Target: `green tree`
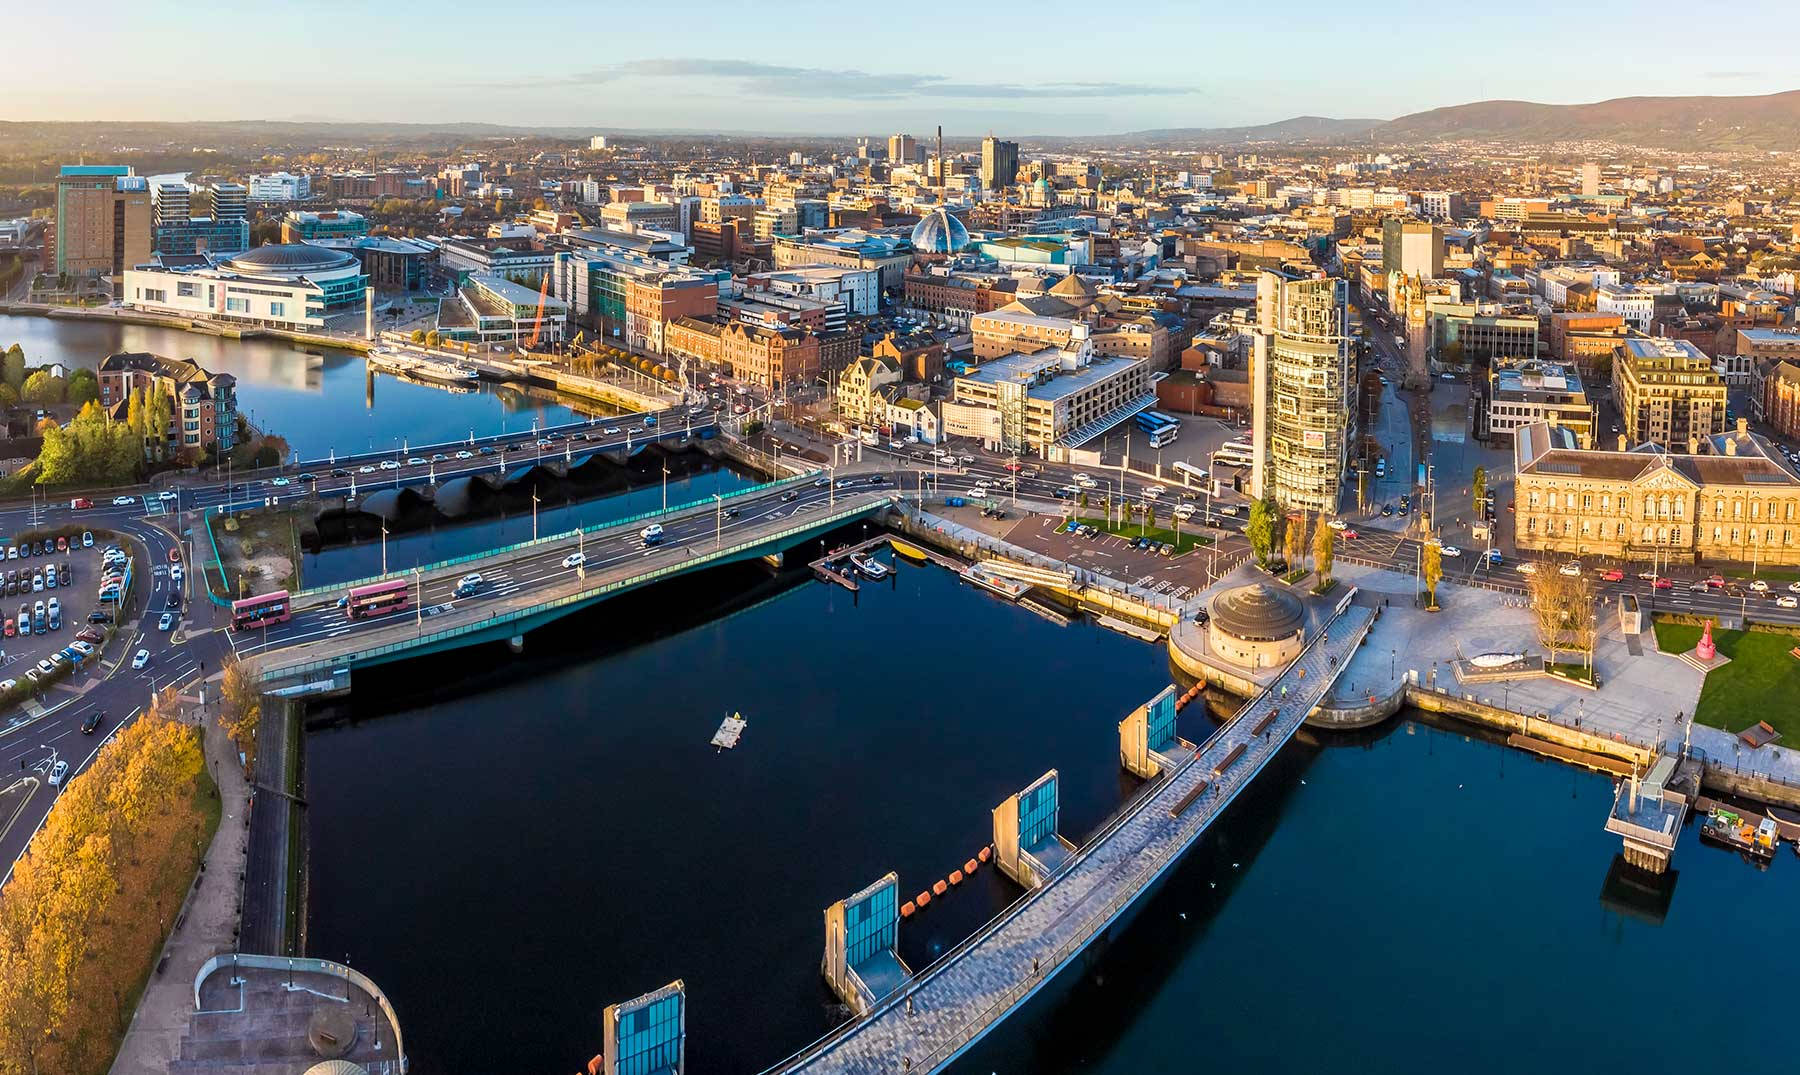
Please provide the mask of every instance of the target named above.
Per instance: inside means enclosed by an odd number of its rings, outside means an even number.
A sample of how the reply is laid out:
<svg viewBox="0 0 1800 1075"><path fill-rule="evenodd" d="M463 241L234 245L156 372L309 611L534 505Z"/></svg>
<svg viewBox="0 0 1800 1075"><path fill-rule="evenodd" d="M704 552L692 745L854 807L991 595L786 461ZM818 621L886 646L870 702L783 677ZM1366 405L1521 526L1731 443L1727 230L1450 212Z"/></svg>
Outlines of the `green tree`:
<svg viewBox="0 0 1800 1075"><path fill-rule="evenodd" d="M26 377L25 355L21 346L15 342L6 351L0 362L0 379L16 391L21 389Z"/></svg>
<svg viewBox="0 0 1800 1075"><path fill-rule="evenodd" d="M1422 552L1421 575L1428 594L1428 609L1435 611L1438 607L1436 596L1436 589L1443 576L1440 546L1439 541L1433 540L1424 544Z"/></svg>
<svg viewBox="0 0 1800 1075"><path fill-rule="evenodd" d="M1271 550L1274 546L1276 514L1271 501L1266 498L1253 502L1250 509L1245 532L1252 551L1260 564L1267 564Z"/></svg>
<svg viewBox="0 0 1800 1075"><path fill-rule="evenodd" d="M1145 529L1155 529L1157 521L1157 507L1153 504L1146 504L1144 510L1144 517Z"/></svg>
<svg viewBox="0 0 1800 1075"><path fill-rule="evenodd" d="M0 381L0 408L10 408L17 405L20 401L18 390L12 385Z"/></svg>
<svg viewBox="0 0 1800 1075"><path fill-rule="evenodd" d="M1088 509L1089 503L1089 496L1087 490L1082 490L1078 493L1077 500L1079 508L1084 512Z"/></svg>
<svg viewBox="0 0 1800 1075"><path fill-rule="evenodd" d="M1319 525L1315 532L1313 546L1314 567L1319 576L1321 588L1330 583L1334 559L1336 531L1328 525Z"/></svg>
<svg viewBox="0 0 1800 1075"><path fill-rule="evenodd" d="M78 473L77 451L74 438L70 433L60 427L52 427L44 431L43 441L37 461L38 465L37 483L45 485L67 484L74 481Z"/></svg>
<svg viewBox="0 0 1800 1075"><path fill-rule="evenodd" d="M1484 519L1483 508L1487 493L1487 474L1484 466L1477 466L1473 472L1472 481L1472 495L1473 509L1476 519Z"/></svg>
<svg viewBox="0 0 1800 1075"><path fill-rule="evenodd" d="M68 402L82 404L97 400L99 395L99 388L97 376L93 371L85 369L77 369L69 377L67 389Z"/></svg>
<svg viewBox="0 0 1800 1075"><path fill-rule="evenodd" d="M39 405L61 403L66 397L67 382L63 378L54 376L47 370L40 369L31 373L24 381L20 397L26 402Z"/></svg>

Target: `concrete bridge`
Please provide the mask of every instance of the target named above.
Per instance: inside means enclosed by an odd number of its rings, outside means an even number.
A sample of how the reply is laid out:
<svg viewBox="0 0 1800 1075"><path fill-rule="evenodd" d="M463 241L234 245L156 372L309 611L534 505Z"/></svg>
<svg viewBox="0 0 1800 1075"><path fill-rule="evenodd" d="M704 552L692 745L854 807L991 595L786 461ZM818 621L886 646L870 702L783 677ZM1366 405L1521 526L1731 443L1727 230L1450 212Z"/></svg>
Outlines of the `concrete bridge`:
<svg viewBox="0 0 1800 1075"><path fill-rule="evenodd" d="M862 953L873 973L860 985L866 1013L773 1068L771 1072L827 1072L872 1075L941 1070L1056 979L1087 948L1127 920L1172 867L1286 744L1330 687L1369 628L1375 611L1344 601L1316 638L1275 682L1199 748L1172 738L1172 700L1158 746L1155 709L1169 691L1121 725L1121 762L1134 772L1154 774L1122 812L1078 849L1054 833L1031 828L1028 819L1054 816L1054 770L996 809L996 864L1030 889L1010 908L928 967L904 977L893 973L886 950ZM856 897L851 913L836 919L857 925L854 938L892 939L884 916L892 899L868 900L866 892L882 893L880 883ZM831 936L832 911L828 911L827 974L837 986L845 961L832 958L845 942ZM874 981L889 988L878 994L867 986Z"/></svg>
<svg viewBox="0 0 1800 1075"><path fill-rule="evenodd" d="M522 646L525 633L630 590L710 567L773 556L851 522L871 517L892 503L895 495L883 477L862 475L838 479L835 487L811 474L608 524L555 535L478 555L450 560L405 574L415 588L405 612L351 622L335 603L355 582L292 594L293 620L263 632L233 633L233 646L239 656L254 657L267 691L288 696L333 694L348 690L353 670L489 641L509 641ZM484 588L466 599L454 595L456 579L472 572L484 576ZM651 522L664 528L661 543L646 546L639 532ZM584 562L566 567L566 558L579 553Z"/></svg>

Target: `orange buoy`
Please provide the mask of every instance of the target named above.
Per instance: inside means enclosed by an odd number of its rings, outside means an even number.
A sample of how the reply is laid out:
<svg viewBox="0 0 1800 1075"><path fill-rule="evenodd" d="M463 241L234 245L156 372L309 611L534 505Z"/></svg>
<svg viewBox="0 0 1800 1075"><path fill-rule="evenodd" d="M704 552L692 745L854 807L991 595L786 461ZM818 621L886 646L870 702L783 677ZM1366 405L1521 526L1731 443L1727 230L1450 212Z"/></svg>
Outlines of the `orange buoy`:
<svg viewBox="0 0 1800 1075"><path fill-rule="evenodd" d="M939 879L932 887L933 895L942 896L946 893L948 887L945 881Z"/></svg>
<svg viewBox="0 0 1800 1075"><path fill-rule="evenodd" d="M909 918L916 912L916 907L913 901L907 901L900 907L900 913L903 918Z"/></svg>
<svg viewBox="0 0 1800 1075"><path fill-rule="evenodd" d="M965 875L971 875L976 872L979 865L975 859L970 859L963 865L963 871Z"/></svg>
<svg viewBox="0 0 1800 1075"><path fill-rule="evenodd" d="M977 858L983 863L989 861L992 853L992 846L984 846L979 852Z"/></svg>
<svg viewBox="0 0 1800 1075"><path fill-rule="evenodd" d="M931 893L923 891L917 895L916 900L917 908L922 909L928 905L931 900Z"/></svg>
<svg viewBox="0 0 1800 1075"><path fill-rule="evenodd" d="M953 870L948 879L951 886L959 885L964 879L964 873L960 870Z"/></svg>

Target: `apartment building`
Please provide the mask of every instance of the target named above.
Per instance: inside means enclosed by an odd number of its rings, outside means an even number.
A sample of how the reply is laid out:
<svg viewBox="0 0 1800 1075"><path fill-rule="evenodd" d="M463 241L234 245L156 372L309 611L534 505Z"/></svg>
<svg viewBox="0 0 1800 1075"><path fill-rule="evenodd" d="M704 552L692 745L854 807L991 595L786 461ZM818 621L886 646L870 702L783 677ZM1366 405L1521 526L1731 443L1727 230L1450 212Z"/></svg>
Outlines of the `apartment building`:
<svg viewBox="0 0 1800 1075"><path fill-rule="evenodd" d="M1623 433L1632 444L1653 443L1676 451L1696 440L1723 432L1726 420L1727 386L1705 354L1688 341L1659 338L1634 338L1623 341L1614 353L1613 397L1620 413Z"/></svg>
<svg viewBox="0 0 1800 1075"><path fill-rule="evenodd" d="M126 418L131 394L139 390L162 394L170 399L170 426L164 433L165 449L213 454L227 453L234 447L237 417L234 375L209 372L191 360L179 360L142 352L118 352L103 358L97 370L100 404L121 421Z"/></svg>
<svg viewBox="0 0 1800 1075"><path fill-rule="evenodd" d="M1477 430L1482 439L1513 435L1518 428L1538 422L1570 430L1582 446L1593 445L1594 406L1587 396L1579 372L1550 362L1524 361L1500 365L1491 371L1478 415Z"/></svg>
<svg viewBox="0 0 1800 1075"><path fill-rule="evenodd" d="M1089 340L1082 338L1067 347L1045 347L1031 353L1009 355L983 364L976 370L953 379L951 400L942 407L946 433L977 438L990 450L1046 455L1085 443L1154 403L1148 361L1095 355Z"/></svg>
<svg viewBox="0 0 1800 1075"><path fill-rule="evenodd" d="M119 280L127 268L148 260L152 252L152 199L148 182L124 165L63 165L57 176L52 262L56 273L88 278L109 275Z"/></svg>

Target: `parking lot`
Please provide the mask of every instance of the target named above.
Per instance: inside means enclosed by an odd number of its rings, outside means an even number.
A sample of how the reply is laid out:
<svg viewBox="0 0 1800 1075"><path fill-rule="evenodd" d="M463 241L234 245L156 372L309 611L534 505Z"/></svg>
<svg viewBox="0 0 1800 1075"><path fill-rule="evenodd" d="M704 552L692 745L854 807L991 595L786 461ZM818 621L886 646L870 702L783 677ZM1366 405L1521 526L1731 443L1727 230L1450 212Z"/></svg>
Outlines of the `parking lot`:
<svg viewBox="0 0 1800 1075"><path fill-rule="evenodd" d="M0 690L36 683L69 664L75 667L64 683L79 679L98 666L105 626L118 618L124 569L122 564L109 571L102 561L112 541L102 535L85 547L78 532L64 549L52 541L27 549L9 540L0 547L7 557L0 571L0 628L5 636L0 641ZM172 565L150 565L135 561L131 565L133 588L149 593L155 580L168 576ZM146 630L159 626L168 588L162 588L145 624ZM115 641L113 659L130 661L131 655L123 652L124 643ZM170 628L181 615L174 610Z"/></svg>

